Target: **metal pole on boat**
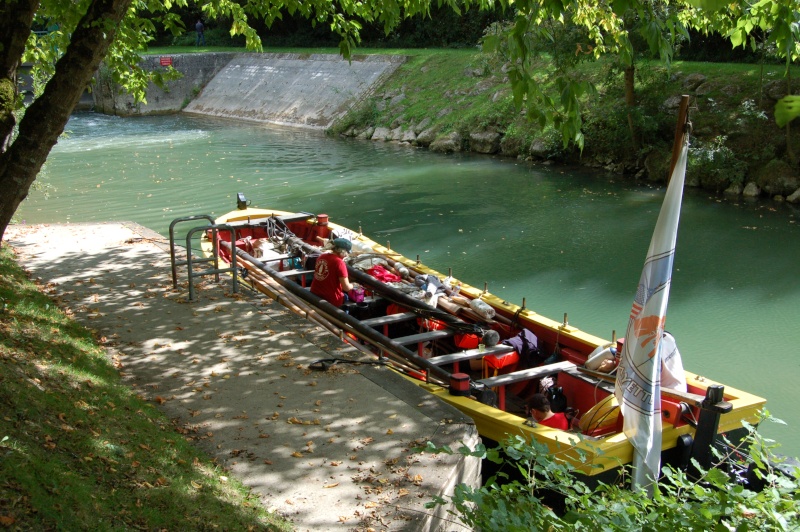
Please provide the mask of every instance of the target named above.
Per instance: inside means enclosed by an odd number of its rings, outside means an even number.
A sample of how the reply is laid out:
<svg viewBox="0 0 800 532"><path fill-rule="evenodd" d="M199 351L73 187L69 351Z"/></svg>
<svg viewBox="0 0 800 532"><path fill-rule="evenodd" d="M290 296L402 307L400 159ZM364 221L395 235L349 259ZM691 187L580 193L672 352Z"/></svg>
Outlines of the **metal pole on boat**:
<svg viewBox="0 0 800 532"><path fill-rule="evenodd" d="M306 301L325 314L327 319L340 328L355 331L366 340L377 347L393 353L411 363L428 371L430 376L434 376L445 382L449 382L450 373L424 359L403 346L386 337L369 327L362 325L358 320L321 298L313 295L308 291L292 281L288 281L280 276L280 272L270 267L243 251L237 248L233 255L239 256L255 265L291 293ZM222 244L230 249L230 243L225 242Z"/></svg>

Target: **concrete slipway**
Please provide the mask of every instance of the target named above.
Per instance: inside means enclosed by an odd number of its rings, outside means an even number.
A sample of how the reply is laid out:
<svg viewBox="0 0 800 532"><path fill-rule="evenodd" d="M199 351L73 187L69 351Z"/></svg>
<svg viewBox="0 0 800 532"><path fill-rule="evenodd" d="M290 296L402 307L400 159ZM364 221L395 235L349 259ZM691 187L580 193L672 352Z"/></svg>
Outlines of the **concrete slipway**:
<svg viewBox="0 0 800 532"><path fill-rule="evenodd" d="M173 291L168 246L161 236L130 222L82 225L9 226L6 241L16 250L19 260L78 321L98 332L127 382L172 419L178 419L199 446L259 495L265 506L293 521L297 530L325 531L332 530L464 530L442 508L427 511L423 506L435 495L450 495L456 483L479 484L480 462L474 458L417 454L410 449L427 441L458 448L462 442L473 446L479 440L473 421L384 368L368 365L335 364L330 371L309 371L309 363L334 356L355 360L366 355L347 349L341 340L299 318L268 298L248 292L233 295L229 278L215 284L212 275L201 282L194 301L189 302L185 272Z"/></svg>

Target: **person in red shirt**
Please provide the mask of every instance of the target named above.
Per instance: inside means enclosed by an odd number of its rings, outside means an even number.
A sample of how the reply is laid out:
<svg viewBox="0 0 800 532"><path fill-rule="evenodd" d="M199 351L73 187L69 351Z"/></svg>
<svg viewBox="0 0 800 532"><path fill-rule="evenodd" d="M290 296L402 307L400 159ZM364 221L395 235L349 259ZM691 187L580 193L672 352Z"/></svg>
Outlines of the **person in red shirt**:
<svg viewBox="0 0 800 532"><path fill-rule="evenodd" d="M562 430L568 430L570 425L564 413L561 412L555 413L551 411L550 403L544 394L539 393L532 395L529 404L530 414L537 424Z"/></svg>
<svg viewBox="0 0 800 532"><path fill-rule="evenodd" d="M324 253L317 258L313 279L310 289L311 293L321 297L338 308L345 302L345 294L351 291L354 287L349 280L347 267L344 261L352 248L351 242L343 237L332 240L332 252Z"/></svg>

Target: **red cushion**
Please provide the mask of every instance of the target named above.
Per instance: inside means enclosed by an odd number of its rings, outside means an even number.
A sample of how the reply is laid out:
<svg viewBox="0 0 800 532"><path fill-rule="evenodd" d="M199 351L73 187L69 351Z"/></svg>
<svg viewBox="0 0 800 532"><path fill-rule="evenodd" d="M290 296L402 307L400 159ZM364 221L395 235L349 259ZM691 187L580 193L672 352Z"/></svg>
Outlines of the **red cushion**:
<svg viewBox="0 0 800 532"><path fill-rule="evenodd" d="M494 369L500 369L510 365L515 364L519 362L519 356L515 351L505 355L490 355L483 358L487 366Z"/></svg>
<svg viewBox="0 0 800 532"><path fill-rule="evenodd" d="M454 342L457 347L464 349L472 349L477 347L480 343L480 339L477 334L467 333L465 334L456 334L454 337Z"/></svg>

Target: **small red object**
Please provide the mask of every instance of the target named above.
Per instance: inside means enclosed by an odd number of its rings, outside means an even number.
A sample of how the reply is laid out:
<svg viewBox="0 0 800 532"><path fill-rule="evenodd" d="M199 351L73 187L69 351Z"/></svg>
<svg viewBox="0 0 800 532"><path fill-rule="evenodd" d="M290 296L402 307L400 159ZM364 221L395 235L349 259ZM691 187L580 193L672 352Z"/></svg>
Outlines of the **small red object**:
<svg viewBox="0 0 800 532"><path fill-rule="evenodd" d="M173 58L170 56L162 56L164 57L160 57L160 65L163 66L172 66L173 62Z"/></svg>
<svg viewBox="0 0 800 532"><path fill-rule="evenodd" d="M461 396L467 396L470 392L470 385L469 387L470 380L469 375L462 373L453 373L450 377L449 393L452 395Z"/></svg>

